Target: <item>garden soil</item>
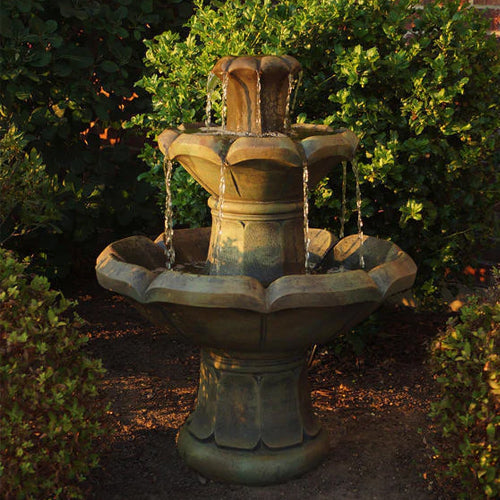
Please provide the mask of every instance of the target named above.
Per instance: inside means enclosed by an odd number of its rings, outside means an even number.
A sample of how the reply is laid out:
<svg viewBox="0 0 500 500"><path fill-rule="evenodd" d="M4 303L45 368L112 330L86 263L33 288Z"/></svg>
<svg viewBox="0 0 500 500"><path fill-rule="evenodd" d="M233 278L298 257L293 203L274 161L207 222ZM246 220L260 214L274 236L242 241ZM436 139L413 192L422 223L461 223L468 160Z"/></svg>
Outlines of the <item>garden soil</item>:
<svg viewBox="0 0 500 500"><path fill-rule="evenodd" d="M214 482L200 476L181 461L176 449L176 433L195 406L199 358L197 348L177 341L144 320L124 298L103 290L94 282L85 282L68 294L79 301L78 312L86 322L84 331L90 335L88 349L91 355L101 358L107 371L103 383L103 397L111 403L108 414L110 430L103 439L100 466L93 470L84 484L85 498L106 500L221 499L315 499L356 500L360 499L405 500L447 499L455 496L434 476L439 465L433 457L432 448L436 438L432 422L428 416L431 401L437 397L437 389L427 365L427 350L429 344L446 322L446 316L395 309L383 310L376 330L361 355L347 354L340 358L328 346L319 348L309 370L314 408L323 426L329 432L331 449L323 463L314 470L287 483L264 487L252 487Z"/></svg>

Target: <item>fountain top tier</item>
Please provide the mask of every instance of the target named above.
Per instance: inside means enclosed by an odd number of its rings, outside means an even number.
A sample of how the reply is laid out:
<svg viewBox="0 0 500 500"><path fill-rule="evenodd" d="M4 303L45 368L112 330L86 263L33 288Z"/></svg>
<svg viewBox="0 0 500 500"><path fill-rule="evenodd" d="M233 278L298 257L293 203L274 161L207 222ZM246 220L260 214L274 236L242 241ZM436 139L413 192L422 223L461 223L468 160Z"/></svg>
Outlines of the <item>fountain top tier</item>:
<svg viewBox="0 0 500 500"><path fill-rule="evenodd" d="M181 126L177 129L167 129L158 136L159 147L167 159L180 162L189 173L216 199L221 197L220 189L221 163L227 167L227 179L223 202L303 203L302 170L306 165L309 171L309 184L311 188L339 162L352 160L359 141L355 134L347 130L334 131L329 126L304 124L289 126L290 98L294 84L301 71L301 65L292 56L226 56L219 60L212 69L209 81L215 76L223 82L223 108L227 111L221 127L203 127L198 124Z"/></svg>
<svg viewBox="0 0 500 500"><path fill-rule="evenodd" d="M223 83L227 105L226 130L230 132L263 135L267 133L287 132L290 98L294 83L301 71L301 65L296 59L290 56L248 56L236 57L228 56L219 60L212 71Z"/></svg>

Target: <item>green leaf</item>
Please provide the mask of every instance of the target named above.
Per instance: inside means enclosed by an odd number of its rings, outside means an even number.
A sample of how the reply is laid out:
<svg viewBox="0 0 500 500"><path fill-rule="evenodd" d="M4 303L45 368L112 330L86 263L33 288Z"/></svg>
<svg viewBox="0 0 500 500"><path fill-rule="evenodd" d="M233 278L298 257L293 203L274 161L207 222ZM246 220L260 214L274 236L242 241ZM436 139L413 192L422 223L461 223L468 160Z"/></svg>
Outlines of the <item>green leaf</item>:
<svg viewBox="0 0 500 500"><path fill-rule="evenodd" d="M104 60L100 65L101 69L105 71L106 72L111 73L119 71L119 67L115 62L108 60Z"/></svg>
<svg viewBox="0 0 500 500"><path fill-rule="evenodd" d="M494 424L490 422L486 427L486 431L488 439L491 442L495 442L495 430L496 432L495 426Z"/></svg>
<svg viewBox="0 0 500 500"><path fill-rule="evenodd" d="M20 12L27 13L31 10L32 6L32 0L17 0L16 3L16 5Z"/></svg>
<svg viewBox="0 0 500 500"><path fill-rule="evenodd" d="M69 64L75 68L81 69L86 68L92 66L94 62L94 58L90 49L85 47L71 46L67 48L62 47L64 48L60 50L58 54L61 59L68 61Z"/></svg>
<svg viewBox="0 0 500 500"><path fill-rule="evenodd" d="M53 68L54 74L61 77L65 77L69 76L72 72L72 70L71 66L67 63L56 63Z"/></svg>
<svg viewBox="0 0 500 500"><path fill-rule="evenodd" d="M45 22L45 28L47 33L52 33L56 31L58 27L58 25L57 21L50 19Z"/></svg>
<svg viewBox="0 0 500 500"><path fill-rule="evenodd" d="M468 358L470 357L471 353L471 346L470 342L466 341L464 344L463 351L462 351L465 357Z"/></svg>
<svg viewBox="0 0 500 500"><path fill-rule="evenodd" d="M46 50L44 51L37 51L34 55L33 59L30 64L34 67L39 68L47 66L51 61L52 57L52 55L50 51Z"/></svg>
<svg viewBox="0 0 500 500"><path fill-rule="evenodd" d="M30 98L31 94L30 90L26 89L19 89L15 94L17 99L21 100L25 100L29 98Z"/></svg>
<svg viewBox="0 0 500 500"><path fill-rule="evenodd" d="M140 3L141 10L146 13L151 13L153 10L153 0L141 0Z"/></svg>

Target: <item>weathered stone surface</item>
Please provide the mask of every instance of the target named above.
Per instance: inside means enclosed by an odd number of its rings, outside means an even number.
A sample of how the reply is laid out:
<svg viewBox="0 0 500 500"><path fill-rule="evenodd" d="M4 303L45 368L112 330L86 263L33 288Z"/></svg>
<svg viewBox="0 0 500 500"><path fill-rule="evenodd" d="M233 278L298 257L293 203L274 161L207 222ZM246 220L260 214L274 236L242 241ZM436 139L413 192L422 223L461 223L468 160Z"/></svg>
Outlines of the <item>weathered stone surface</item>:
<svg viewBox="0 0 500 500"><path fill-rule="evenodd" d="M173 242L176 254L176 258L177 262L192 263L206 261L208 252L211 229L212 228L207 227L203 228L185 229L174 231L174 240ZM163 248L163 234L161 234L153 242Z"/></svg>
<svg viewBox="0 0 500 500"><path fill-rule="evenodd" d="M96 266L97 277L100 284L104 287L131 298L139 302L143 301L147 288L158 274L153 270L163 267L165 261L163 251L148 238L140 236L135 236L118 241L109 246L99 255Z"/></svg>
<svg viewBox="0 0 500 500"><path fill-rule="evenodd" d="M287 201L302 201L302 169L305 163L308 165L311 188L338 163L352 160L359 140L352 132L345 130L329 135L309 135L302 139L293 140L286 136L258 137L245 137L199 130L201 132L179 135L178 131L169 130L162 133L158 140L162 151L169 159L179 161L188 172L211 194L218 198L221 163L225 163L227 167L225 200L257 201L261 203ZM317 128L311 128L310 134L318 133Z"/></svg>
<svg viewBox="0 0 500 500"><path fill-rule="evenodd" d="M262 407L262 442L271 449L278 449L301 444L304 438L304 429L300 405L298 385L300 373L305 367L301 366L297 369L262 375L260 381L260 396Z"/></svg>
<svg viewBox="0 0 500 500"><path fill-rule="evenodd" d="M288 274L296 274L303 273L305 256L304 251L303 218L302 212L296 209L301 206L297 202L273 204L234 202L225 202L223 217L219 220L218 208L213 198L208 202L212 208L212 217L213 221L210 247L208 259L211 274L237 276L242 275L254 277L266 287L278 277Z"/></svg>
<svg viewBox="0 0 500 500"><path fill-rule="evenodd" d="M354 269L359 267L361 253L365 262L365 268L368 272L369 277L376 283L382 295L382 300L408 289L413 285L417 269L413 260L396 245L390 242L366 236L362 240L356 235L352 235L342 239L334 248L334 258L337 263L342 263L348 269Z"/></svg>
<svg viewBox="0 0 500 500"><path fill-rule="evenodd" d="M265 357L245 356L238 352L202 350L200 385L196 407L187 424L187 428L197 439L206 440L212 437L217 445L235 449L252 450L259 445L275 450L288 448L302 444L306 435L310 438L319 433L319 424L313 412L308 391L303 357L296 353L286 356Z"/></svg>

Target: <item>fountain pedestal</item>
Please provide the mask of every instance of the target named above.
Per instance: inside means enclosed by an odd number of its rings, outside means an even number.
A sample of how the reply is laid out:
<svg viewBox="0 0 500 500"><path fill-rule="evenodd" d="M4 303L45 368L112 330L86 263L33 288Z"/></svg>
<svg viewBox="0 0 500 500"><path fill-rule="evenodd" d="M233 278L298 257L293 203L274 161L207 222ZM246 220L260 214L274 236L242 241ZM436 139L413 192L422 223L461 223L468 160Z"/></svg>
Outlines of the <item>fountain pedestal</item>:
<svg viewBox="0 0 500 500"><path fill-rule="evenodd" d="M179 433L178 446L180 454L186 463L204 475L219 480L256 485L260 485L281 482L301 474L320 462L328 451L328 437L322 430L312 408L306 372L304 355L299 353L277 356L264 356L260 353L231 353L204 349L201 356L200 383L196 408Z"/></svg>

